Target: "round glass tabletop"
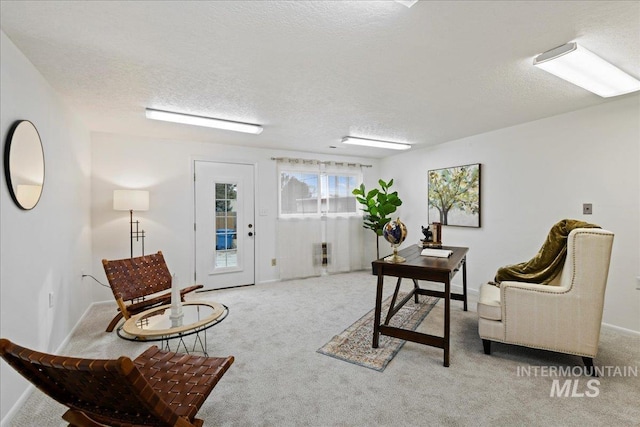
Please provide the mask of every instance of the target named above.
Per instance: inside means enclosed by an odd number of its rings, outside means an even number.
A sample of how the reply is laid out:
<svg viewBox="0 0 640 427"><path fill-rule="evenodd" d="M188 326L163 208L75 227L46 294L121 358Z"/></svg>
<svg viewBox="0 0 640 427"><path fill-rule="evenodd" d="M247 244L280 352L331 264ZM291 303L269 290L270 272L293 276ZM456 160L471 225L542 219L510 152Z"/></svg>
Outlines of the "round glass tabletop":
<svg viewBox="0 0 640 427"><path fill-rule="evenodd" d="M124 339L136 341L144 341L165 340L190 335L207 329L222 321L228 314L228 308L222 304L214 302L196 301L182 302L182 317L172 312L172 305L164 305L150 309L129 318L117 331L119 336Z"/></svg>

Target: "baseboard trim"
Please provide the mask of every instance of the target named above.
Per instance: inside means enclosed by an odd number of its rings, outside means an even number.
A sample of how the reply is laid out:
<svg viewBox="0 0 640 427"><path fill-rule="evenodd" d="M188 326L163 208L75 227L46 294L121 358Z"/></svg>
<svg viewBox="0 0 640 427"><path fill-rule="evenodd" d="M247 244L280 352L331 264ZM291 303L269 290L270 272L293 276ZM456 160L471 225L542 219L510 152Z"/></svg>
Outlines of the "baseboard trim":
<svg viewBox="0 0 640 427"><path fill-rule="evenodd" d="M455 284L451 284L451 289L456 291L456 293L462 293L463 289L462 285ZM479 295L479 291L477 289L471 288L467 285L467 295Z"/></svg>
<svg viewBox="0 0 640 427"><path fill-rule="evenodd" d="M605 323L602 323L602 327L608 329L618 332L622 333L623 334L637 337L640 336L640 331L637 331L621 327L618 326Z"/></svg>

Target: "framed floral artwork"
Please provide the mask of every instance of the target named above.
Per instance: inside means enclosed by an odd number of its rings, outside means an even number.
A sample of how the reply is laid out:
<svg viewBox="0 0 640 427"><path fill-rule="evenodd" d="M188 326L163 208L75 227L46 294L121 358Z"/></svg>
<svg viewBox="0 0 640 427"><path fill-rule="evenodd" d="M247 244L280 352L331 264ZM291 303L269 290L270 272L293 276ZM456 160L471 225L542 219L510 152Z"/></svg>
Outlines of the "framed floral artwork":
<svg viewBox="0 0 640 427"><path fill-rule="evenodd" d="M471 164L428 171L428 217L429 223L438 222L444 225L470 227L480 227L480 220L481 206L480 202L481 164Z"/></svg>

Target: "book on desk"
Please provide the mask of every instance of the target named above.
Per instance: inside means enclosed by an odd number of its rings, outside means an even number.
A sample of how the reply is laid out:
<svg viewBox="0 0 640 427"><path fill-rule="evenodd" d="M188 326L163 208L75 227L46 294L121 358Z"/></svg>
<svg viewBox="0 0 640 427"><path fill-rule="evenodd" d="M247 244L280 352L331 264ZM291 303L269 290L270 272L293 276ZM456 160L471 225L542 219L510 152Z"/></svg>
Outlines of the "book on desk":
<svg viewBox="0 0 640 427"><path fill-rule="evenodd" d="M449 258L453 253L453 251L446 249L442 249L424 248L421 252L421 256L425 256L443 258Z"/></svg>

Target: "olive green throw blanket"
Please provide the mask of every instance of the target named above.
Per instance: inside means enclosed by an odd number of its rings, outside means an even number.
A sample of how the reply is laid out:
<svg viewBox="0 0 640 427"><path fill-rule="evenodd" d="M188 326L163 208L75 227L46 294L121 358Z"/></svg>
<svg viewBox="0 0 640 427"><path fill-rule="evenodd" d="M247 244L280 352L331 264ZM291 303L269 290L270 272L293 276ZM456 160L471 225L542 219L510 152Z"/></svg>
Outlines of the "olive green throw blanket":
<svg viewBox="0 0 640 427"><path fill-rule="evenodd" d="M579 228L601 228L597 225L577 220L569 219L564 219L553 226L550 231L543 245L535 257L526 262L499 268L496 274L495 279L496 285L503 281L516 281L543 284L548 284L559 274L562 269L566 256L567 248L566 246L568 234L574 229Z"/></svg>

